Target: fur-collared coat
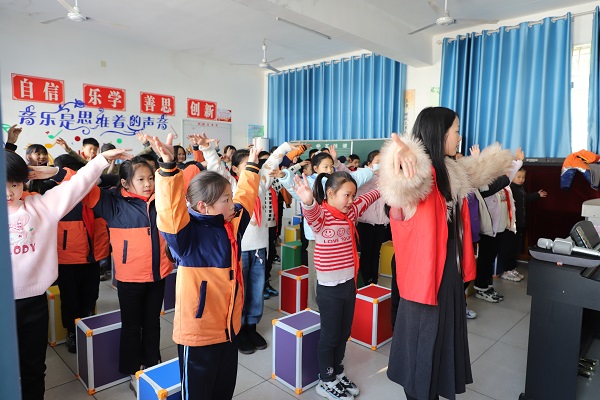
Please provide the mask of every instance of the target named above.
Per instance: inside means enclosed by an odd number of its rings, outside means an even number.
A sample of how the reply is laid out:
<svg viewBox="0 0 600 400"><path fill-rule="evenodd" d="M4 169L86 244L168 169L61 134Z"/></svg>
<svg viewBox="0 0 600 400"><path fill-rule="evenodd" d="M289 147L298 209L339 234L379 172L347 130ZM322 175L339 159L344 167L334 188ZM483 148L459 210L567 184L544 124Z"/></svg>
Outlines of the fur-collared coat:
<svg viewBox="0 0 600 400"><path fill-rule="evenodd" d="M512 157L509 150L504 150L497 144L488 147L475 156L464 157L457 160L446 158L446 165L451 189L452 201L447 202L435 185L435 172L432 167L431 161L422 143L411 136L405 135L400 139L416 155L416 175L408 179L402 174L396 175L394 169L394 157L398 146L392 140L382 147L380 158L380 178L379 187L382 197L392 208L390 219L396 257L397 279L401 298L425 304L436 305L438 291L446 259L448 235L448 221L450 220L454 203L458 203L464 231L462 269L464 279L474 279L475 267L471 238L469 217L466 196L477 188L488 184L500 175L504 174L510 170Z"/></svg>

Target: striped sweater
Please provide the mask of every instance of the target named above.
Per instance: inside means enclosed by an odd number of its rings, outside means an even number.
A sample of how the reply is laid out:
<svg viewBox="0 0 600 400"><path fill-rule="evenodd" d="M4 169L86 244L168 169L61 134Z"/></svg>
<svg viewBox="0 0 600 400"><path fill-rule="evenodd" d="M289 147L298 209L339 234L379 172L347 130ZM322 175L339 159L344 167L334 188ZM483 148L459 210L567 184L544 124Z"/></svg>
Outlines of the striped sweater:
<svg viewBox="0 0 600 400"><path fill-rule="evenodd" d="M315 244L314 263L317 274L317 280L323 284L338 282L343 282L354 278L356 266L354 260L353 238L351 232L353 231L346 221L335 218L327 209L315 202L310 206L303 205L305 218L315 234ZM379 190L372 190L356 198L347 216L352 221L356 223L357 219L365 212L368 207L380 197Z"/></svg>

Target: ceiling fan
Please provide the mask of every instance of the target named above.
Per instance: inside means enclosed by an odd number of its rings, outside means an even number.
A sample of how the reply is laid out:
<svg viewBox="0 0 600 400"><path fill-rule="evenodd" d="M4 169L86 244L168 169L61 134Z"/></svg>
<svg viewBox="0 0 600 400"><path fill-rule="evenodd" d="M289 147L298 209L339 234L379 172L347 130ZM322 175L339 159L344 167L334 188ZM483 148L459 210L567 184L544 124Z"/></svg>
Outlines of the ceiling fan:
<svg viewBox="0 0 600 400"><path fill-rule="evenodd" d="M75 4L73 7L64 0L57 0L59 4L61 4L68 12L66 18L72 21L77 22L82 22L87 20L88 18L81 13L78 4L77 0L75 0ZM41 22L45 24L51 23L65 18L66 17L58 17L60 18L56 18L46 21Z"/></svg>
<svg viewBox="0 0 600 400"><path fill-rule="evenodd" d="M263 51L263 57L261 61L258 65L260 68L267 69L274 72L279 73L277 72L281 72L270 64L278 61L283 60L283 56L269 61L267 60L266 49L267 51L266 39L263 39L262 49ZM231 64L234 65L257 65L255 64Z"/></svg>
<svg viewBox="0 0 600 400"><path fill-rule="evenodd" d="M426 0L430 6L437 14L441 16L436 19L435 22L426 26L409 33L411 35L422 31L435 26L445 26L452 25L458 22L468 22L482 24L494 24L498 22L498 20L491 20L469 19L454 18L450 16L448 9L448 0L445 0L445 7L443 11L440 9L435 0Z"/></svg>
<svg viewBox="0 0 600 400"><path fill-rule="evenodd" d="M73 6L69 4L66 0L57 0L59 4L63 6L67 11L67 15L64 17L60 17L41 22L43 24L47 24L62 20L66 18L71 21L75 22L94 21L113 26L121 28L125 28L124 26L110 22L105 21L94 18L93 19L82 14L78 6L78 0L75 0L75 5Z"/></svg>

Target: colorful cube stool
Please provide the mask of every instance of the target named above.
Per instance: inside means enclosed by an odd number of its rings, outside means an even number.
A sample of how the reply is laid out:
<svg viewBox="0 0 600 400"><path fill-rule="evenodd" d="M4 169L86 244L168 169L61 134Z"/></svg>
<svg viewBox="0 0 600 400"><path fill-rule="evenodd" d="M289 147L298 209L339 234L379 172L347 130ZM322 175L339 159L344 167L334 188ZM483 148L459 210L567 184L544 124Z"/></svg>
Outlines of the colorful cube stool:
<svg viewBox="0 0 600 400"><path fill-rule="evenodd" d="M48 341L49 345L52 347L65 342L67 333L67 329L63 327L62 320L60 293L58 285L54 285L47 289L46 293L48 301L49 318Z"/></svg>
<svg viewBox="0 0 600 400"><path fill-rule="evenodd" d="M180 374L178 358L170 360L136 373L136 377L138 380L137 400L141 400L181 400L181 391Z"/></svg>
<svg viewBox="0 0 600 400"><path fill-rule="evenodd" d="M77 362L78 377L90 395L96 392L124 382L130 379L128 374L119 373L119 356L121 321L120 310L114 311L77 320L76 327Z"/></svg>
<svg viewBox="0 0 600 400"><path fill-rule="evenodd" d="M299 241L301 241L300 225L293 225L291 226L285 226L284 229L284 243L294 242Z"/></svg>
<svg viewBox="0 0 600 400"><path fill-rule="evenodd" d="M374 350L390 341L392 337L391 316L391 290L382 286L371 284L358 290L356 297L356 302L351 333L351 340Z"/></svg>
<svg viewBox="0 0 600 400"><path fill-rule="evenodd" d="M320 318L319 313L309 310L305 310L282 318L273 320L273 369L272 378L278 380L287 387L294 390L296 394L301 394L305 390L317 384L319 380L319 372L317 354L317 349L320 333Z"/></svg>
<svg viewBox="0 0 600 400"><path fill-rule="evenodd" d="M379 270L379 275L388 277L392 277L392 270L391 261L394 254L394 249L392 240L387 242L383 243L380 249Z"/></svg>
<svg viewBox="0 0 600 400"><path fill-rule="evenodd" d="M169 312L173 312L175 308L175 303L176 297L175 290L176 284L177 270L175 267L172 272L165 278L165 288L162 309L160 314L164 314Z"/></svg>
<svg viewBox="0 0 600 400"><path fill-rule="evenodd" d="M283 242L281 252L282 266L282 270L285 270L297 267L301 265L301 250L302 245L301 241L296 241L292 242L284 243Z"/></svg>
<svg viewBox="0 0 600 400"><path fill-rule="evenodd" d="M294 225L299 225L303 223L303 215L301 214L297 214L293 216L292 216L291 220L291 224Z"/></svg>
<svg viewBox="0 0 600 400"><path fill-rule="evenodd" d="M307 308L308 282L308 268L304 266L297 267L279 272L280 293L279 298L279 310L277 311L287 314L293 314L299 312Z"/></svg>

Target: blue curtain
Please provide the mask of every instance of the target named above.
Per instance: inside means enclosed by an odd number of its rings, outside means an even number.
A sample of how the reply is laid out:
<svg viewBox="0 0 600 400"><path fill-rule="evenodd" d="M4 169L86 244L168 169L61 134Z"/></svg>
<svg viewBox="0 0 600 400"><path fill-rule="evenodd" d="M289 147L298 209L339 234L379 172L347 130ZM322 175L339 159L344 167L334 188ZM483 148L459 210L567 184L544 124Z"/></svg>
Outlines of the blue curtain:
<svg viewBox="0 0 600 400"><path fill-rule="evenodd" d="M268 137L273 139L276 145L285 141L386 138L393 132L399 132L403 129L404 117L404 96L406 80L406 65L378 55L363 55L358 57L303 67L270 75L268 79L268 104L267 129Z"/></svg>
<svg viewBox="0 0 600 400"><path fill-rule="evenodd" d="M567 14L566 18L546 18L539 24L521 23L519 27L507 30L504 26L497 32L484 31L480 34L470 34L455 40L444 39L442 57L440 93L440 104L456 111L460 119L463 151L475 144L486 146L497 141L507 148L522 147L527 157L562 157L571 153L571 115L571 15Z"/></svg>
<svg viewBox="0 0 600 400"><path fill-rule="evenodd" d="M591 53L589 90L588 105L588 150L598 154L600 151L600 125L599 121L600 105L599 97L600 91L600 63L599 56L600 58L599 44L600 26L599 13L600 7L596 7L593 17L592 32Z"/></svg>

